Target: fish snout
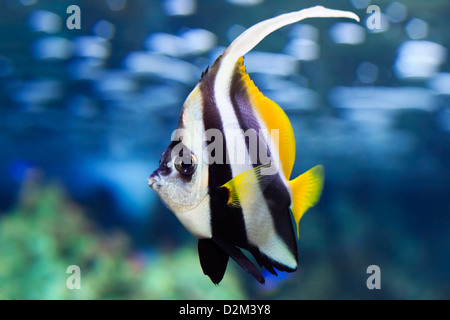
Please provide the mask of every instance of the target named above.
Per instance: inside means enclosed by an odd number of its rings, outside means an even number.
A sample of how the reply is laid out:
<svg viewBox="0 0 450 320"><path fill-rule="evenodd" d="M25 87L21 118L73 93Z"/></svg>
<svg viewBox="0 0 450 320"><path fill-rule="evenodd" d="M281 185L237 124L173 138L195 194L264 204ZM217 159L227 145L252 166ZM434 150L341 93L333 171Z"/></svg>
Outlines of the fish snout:
<svg viewBox="0 0 450 320"><path fill-rule="evenodd" d="M154 189L159 186L160 186L161 178L156 169L148 178L148 184L150 188Z"/></svg>

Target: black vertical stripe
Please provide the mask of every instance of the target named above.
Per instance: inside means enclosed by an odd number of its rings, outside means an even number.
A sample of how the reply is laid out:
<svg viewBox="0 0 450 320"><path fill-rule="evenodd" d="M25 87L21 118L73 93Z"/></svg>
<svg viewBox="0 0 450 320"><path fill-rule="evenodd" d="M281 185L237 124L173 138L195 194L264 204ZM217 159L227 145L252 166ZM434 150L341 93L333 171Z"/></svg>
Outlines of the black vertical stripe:
<svg viewBox="0 0 450 320"><path fill-rule="evenodd" d="M273 220L276 231L280 238L285 242L289 249L297 259L297 245L289 209L291 202L290 195L283 182L278 172L276 176L268 186L263 190L264 198L269 209ZM247 88L240 70L240 63L237 63L234 71L230 88L230 99L232 103L234 111L239 122L240 127L245 131L249 129L253 129L257 131L258 151L258 155L250 155L254 167L262 164L259 158L259 152L267 152L267 156L271 156L270 148L267 143L266 150L259 150L259 140L262 138L259 136L260 126L254 111L254 107L251 103ZM249 141L246 139L247 152L250 152Z"/></svg>
<svg viewBox="0 0 450 320"><path fill-rule="evenodd" d="M216 129L222 132L223 138L223 154L224 158L222 163L210 163L208 168L209 178L209 184L211 223L212 233L213 237L229 243L243 248L247 247L248 243L242 209L229 207L227 204L228 196L228 191L224 188L220 187L233 178L231 167L226 160L226 138L223 134L224 130L223 125L215 98L215 92L214 88L216 76L220 66L220 56L211 68L202 77L200 84L200 89L203 101L203 119L205 130ZM208 145L212 142L207 142Z"/></svg>
<svg viewBox="0 0 450 320"><path fill-rule="evenodd" d="M247 151L250 155L250 159L254 167L262 164L258 156L259 152L259 142L260 138L259 134L260 128L257 118L253 110L253 107L248 96L247 90L240 71L240 65L238 62L233 73L230 89L230 99L240 127L245 132L250 129L254 129L257 134L257 154L250 154L250 148L248 139L245 140ZM268 150L268 156L270 156L270 150Z"/></svg>
<svg viewBox="0 0 450 320"><path fill-rule="evenodd" d="M219 58L206 74L204 74L200 82L200 91L202 95L203 107L203 119L205 130L206 131L210 129L216 129L222 132L223 138L223 154L226 158L226 139L223 133L224 130L222 120L215 99L215 89L214 91L215 80L220 64ZM214 163L209 166L210 175L209 176L209 188L216 188L221 186L232 179L231 165L226 164L225 157L222 161L223 165ZM210 141L206 143L208 145L213 142Z"/></svg>

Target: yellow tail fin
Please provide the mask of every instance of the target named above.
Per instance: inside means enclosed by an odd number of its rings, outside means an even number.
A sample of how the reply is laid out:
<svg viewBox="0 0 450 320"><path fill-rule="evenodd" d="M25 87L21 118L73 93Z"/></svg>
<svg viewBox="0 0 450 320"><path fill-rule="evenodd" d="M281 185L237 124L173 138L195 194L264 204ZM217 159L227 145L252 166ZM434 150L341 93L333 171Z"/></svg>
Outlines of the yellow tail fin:
<svg viewBox="0 0 450 320"><path fill-rule="evenodd" d="M292 200L291 209L293 213L297 228L297 238L299 235L299 221L305 212L319 201L323 186L324 176L324 169L322 165L318 165L289 182L292 190Z"/></svg>

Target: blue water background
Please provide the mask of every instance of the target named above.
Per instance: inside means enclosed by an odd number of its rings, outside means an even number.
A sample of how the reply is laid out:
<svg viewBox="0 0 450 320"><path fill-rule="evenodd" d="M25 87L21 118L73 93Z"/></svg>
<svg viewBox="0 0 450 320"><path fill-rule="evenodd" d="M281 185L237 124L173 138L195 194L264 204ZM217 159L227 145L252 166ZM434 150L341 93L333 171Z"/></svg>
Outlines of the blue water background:
<svg viewBox="0 0 450 320"><path fill-rule="evenodd" d="M223 281L235 281L239 294L230 293L230 298L305 299L450 299L450 104L449 23L450 5L446 2L352 0L348 1L319 1L323 6L354 11L361 19L360 23L339 19L311 19L282 29L269 36L244 58L248 72L262 92L285 109L295 132L297 152L293 178L319 163L325 165L326 181L321 202L306 214L300 224L299 271L270 278L263 288L231 262L232 275ZM175 260L180 248L188 248L194 257L197 243L147 185L147 177L157 166L160 155L168 145L184 100L200 78L201 74L233 39L249 26L272 16L315 5L315 1L123 0L70 1L0 0L0 211L4 220L17 204L25 181L38 172L43 185L56 181L72 201L81 206L87 219L108 234L120 230L130 239L129 254L145 256L144 265L167 254L177 266L171 273L202 272L196 259ZM81 9L81 29L68 29L66 8L74 3ZM379 265L381 272L381 289L369 290L366 285L369 265ZM373 3L381 8L381 28L371 29L368 8ZM31 288L25 282L16 295L0 294L0 298L27 298ZM168 290L148 298L166 299L175 288L162 283ZM133 298L132 289L115 297ZM201 276L202 287L210 286L208 278ZM8 274L3 272L3 286L8 284ZM24 274L40 271L24 268ZM207 298L200 289L197 298ZM14 259L22 253L18 252L7 257ZM214 290L227 290L226 286L219 286ZM51 298L61 298L56 292Z"/></svg>

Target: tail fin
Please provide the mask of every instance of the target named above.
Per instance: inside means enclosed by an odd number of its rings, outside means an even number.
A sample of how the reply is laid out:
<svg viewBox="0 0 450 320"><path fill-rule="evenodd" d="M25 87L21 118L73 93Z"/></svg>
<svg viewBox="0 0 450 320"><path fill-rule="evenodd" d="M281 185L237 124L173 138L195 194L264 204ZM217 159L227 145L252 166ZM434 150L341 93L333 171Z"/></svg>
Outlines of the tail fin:
<svg viewBox="0 0 450 320"><path fill-rule="evenodd" d="M291 209L293 213L297 228L297 238L299 235L299 221L305 212L319 201L323 186L324 176L324 169L322 165L318 165L289 182L292 190L292 202Z"/></svg>

